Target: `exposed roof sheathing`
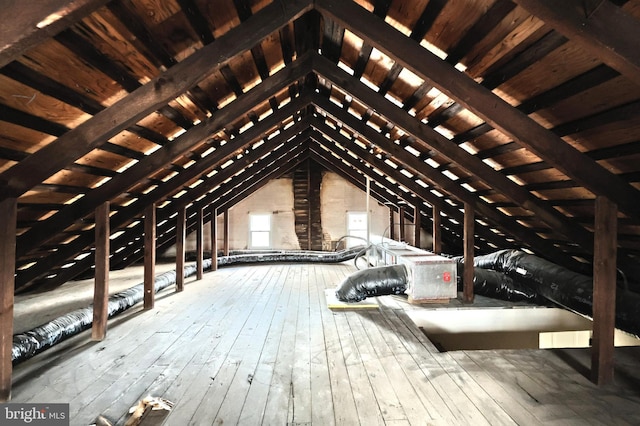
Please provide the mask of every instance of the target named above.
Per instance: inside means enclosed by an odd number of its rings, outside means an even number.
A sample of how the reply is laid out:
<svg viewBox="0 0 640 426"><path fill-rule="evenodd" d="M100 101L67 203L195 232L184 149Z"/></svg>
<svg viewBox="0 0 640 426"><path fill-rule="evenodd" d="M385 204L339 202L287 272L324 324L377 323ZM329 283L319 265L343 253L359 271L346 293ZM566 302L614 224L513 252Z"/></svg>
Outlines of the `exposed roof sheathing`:
<svg viewBox="0 0 640 426"><path fill-rule="evenodd" d="M191 223L198 207L226 209L265 183L311 158L362 188L366 175L374 179L373 194L380 203L417 205L427 227L434 206L443 213L445 236L450 245L461 244L463 207L466 202L476 209L476 245L480 253L503 247L521 247L574 269L589 264L593 250L594 199L598 196L608 196L619 208L618 264L623 271L635 270L640 254L640 41L640 0L563 1L561 7L551 0L315 0L266 1L248 0L90 0L67 2L50 0L36 3L7 2L0 12L6 24L0 34L0 198L18 197L17 288L22 289L59 284L92 268L93 210L104 201L111 201L113 265L123 266L142 256L142 214L151 202L159 206L159 244L172 241L173 217L178 208L187 206Z"/></svg>

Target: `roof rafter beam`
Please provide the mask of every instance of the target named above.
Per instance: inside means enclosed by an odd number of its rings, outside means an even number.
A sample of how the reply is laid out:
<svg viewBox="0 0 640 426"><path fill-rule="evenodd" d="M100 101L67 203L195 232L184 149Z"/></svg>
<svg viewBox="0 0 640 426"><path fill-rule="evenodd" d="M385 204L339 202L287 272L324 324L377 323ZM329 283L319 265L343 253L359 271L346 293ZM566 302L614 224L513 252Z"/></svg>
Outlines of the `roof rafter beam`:
<svg viewBox="0 0 640 426"><path fill-rule="evenodd" d="M362 83L337 67L329 61L318 55L313 56L313 66L314 70L335 85L370 108L375 108L376 112L416 138L423 151L434 149L443 155L500 192L504 195L524 208L533 212L553 229L561 233L571 240L579 243L587 254L593 251L593 239L591 234L582 226L566 219L563 215L525 189L484 163L481 159L470 154L428 126L421 123L411 116L401 108L394 105L383 97L369 89Z"/></svg>
<svg viewBox="0 0 640 426"><path fill-rule="evenodd" d="M312 0L293 0L285 3L271 3L239 26L232 29L213 43L204 47L146 84L57 139L14 166L0 174L0 199L19 196L100 145L109 139L196 85L200 80L224 66L233 58L249 50L268 36L297 18L312 8Z"/></svg>
<svg viewBox="0 0 640 426"><path fill-rule="evenodd" d="M0 31L0 39L2 43L0 47L0 68L7 64L34 46L71 26L107 3L110 0L77 0L71 2L67 0L42 0L37 3L28 4L20 1L3 2L3 17L10 17L10 19L4 19Z"/></svg>
<svg viewBox="0 0 640 426"><path fill-rule="evenodd" d="M398 189L400 184L410 190L413 195L424 202L436 206L449 217L457 220L462 223L463 215L460 211L436 196L407 177L402 175L381 160L361 149L354 148L354 144L349 144L345 137L332 129L328 128L326 133L317 131L311 136L317 143L348 164L352 168L369 177L374 181L411 205L415 204L416 200L406 196L404 192ZM511 245L503 240L498 240L499 236L489 230L480 233L486 241L490 240L503 247ZM378 182L379 178L373 171L374 167L384 172L399 183L394 185L384 179ZM360 162L346 153L346 148L360 156ZM348 147L340 149L334 143L339 143ZM327 138L331 139L333 144L327 143ZM366 168L358 162L369 165Z"/></svg>
<svg viewBox="0 0 640 426"><path fill-rule="evenodd" d="M50 230L64 229L79 219L92 213L95 208L106 200L111 200L136 183L155 171L167 166L176 158L186 153L191 148L245 113L252 107L267 98L273 96L308 73L312 67L308 55L296 60L289 66L281 70L217 112L205 122L192 128L166 146L143 158L139 162L101 186L91 191L83 198L32 228L19 238L17 252L19 258L35 247L55 236ZM267 121L286 118L287 114L291 114L298 103L293 102L282 108L283 112L275 112Z"/></svg>
<svg viewBox="0 0 640 426"><path fill-rule="evenodd" d="M342 109L326 99L318 97L314 102L317 106L354 131L361 135L370 142L374 143L407 165L409 162L413 163L412 171L428 182L432 182L436 187L449 193L459 201L475 203L478 213L482 215L496 227L505 231L524 242L528 242L532 248L547 255L553 252L558 262L575 266L575 260L564 253L552 244L497 210L494 205L484 202L474 194L461 187L456 183L429 166L420 164L419 159L408 153L404 154L402 149L363 123L346 113ZM313 127L319 122L317 129L322 132L329 131L321 121L312 122Z"/></svg>
<svg viewBox="0 0 640 426"><path fill-rule="evenodd" d="M618 204L621 211L632 216L640 217L640 204L635 201L640 198L640 192L623 179L607 170L556 135L549 131L490 91L399 32L355 3L336 0L316 0L315 5L323 14L336 21L404 66L422 78L431 82L442 91L498 129L511 136L522 145L586 188L597 194L606 196Z"/></svg>

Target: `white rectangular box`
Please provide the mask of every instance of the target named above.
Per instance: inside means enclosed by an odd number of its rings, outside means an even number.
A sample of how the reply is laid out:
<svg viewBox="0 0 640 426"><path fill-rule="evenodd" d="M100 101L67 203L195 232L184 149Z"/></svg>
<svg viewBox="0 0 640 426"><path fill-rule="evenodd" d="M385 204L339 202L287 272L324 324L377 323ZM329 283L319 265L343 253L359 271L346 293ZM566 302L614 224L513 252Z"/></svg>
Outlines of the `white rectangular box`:
<svg viewBox="0 0 640 426"><path fill-rule="evenodd" d="M394 244L383 248L382 259L386 264L406 264L409 275L409 283L407 293L411 302L416 303L424 303L447 302L452 298L457 298L457 266L454 260L404 244Z"/></svg>

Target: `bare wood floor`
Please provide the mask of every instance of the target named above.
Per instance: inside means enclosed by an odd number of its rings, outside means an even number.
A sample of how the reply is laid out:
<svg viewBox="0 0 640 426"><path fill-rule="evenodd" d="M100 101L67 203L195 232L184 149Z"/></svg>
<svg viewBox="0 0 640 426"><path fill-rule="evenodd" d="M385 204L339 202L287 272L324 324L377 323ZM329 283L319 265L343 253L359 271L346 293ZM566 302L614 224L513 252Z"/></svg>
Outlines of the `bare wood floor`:
<svg viewBox="0 0 640 426"><path fill-rule="evenodd" d="M332 288L353 269L350 264L326 265L293 264L228 267L206 274L203 281L189 280L184 292L161 295L153 311L133 310L111 321L106 341L91 343L87 332L19 366L14 373L13 402L69 402L73 424L88 425L99 413L123 425L128 408L147 395L161 396L176 404L165 424L180 426L189 424L292 425L449 425L568 424L583 425L640 424L640 387L636 373L640 351L632 347L616 351L619 368L616 385L599 389L584 377L590 358L586 350L519 350L438 352L405 313L410 306L400 297L381 297L379 310L334 312L327 309L323 289Z"/></svg>

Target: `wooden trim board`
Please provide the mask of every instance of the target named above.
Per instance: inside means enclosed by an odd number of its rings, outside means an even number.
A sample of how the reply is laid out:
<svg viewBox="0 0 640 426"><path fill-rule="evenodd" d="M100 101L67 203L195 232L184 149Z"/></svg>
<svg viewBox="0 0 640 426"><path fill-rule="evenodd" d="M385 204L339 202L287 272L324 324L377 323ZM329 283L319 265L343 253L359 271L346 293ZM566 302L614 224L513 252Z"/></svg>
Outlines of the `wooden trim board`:
<svg viewBox="0 0 640 426"><path fill-rule="evenodd" d="M338 300L335 294L335 289L325 289L325 295L327 307L332 310L360 309L378 309L379 307L377 300L368 299L358 302L353 302L351 303Z"/></svg>

